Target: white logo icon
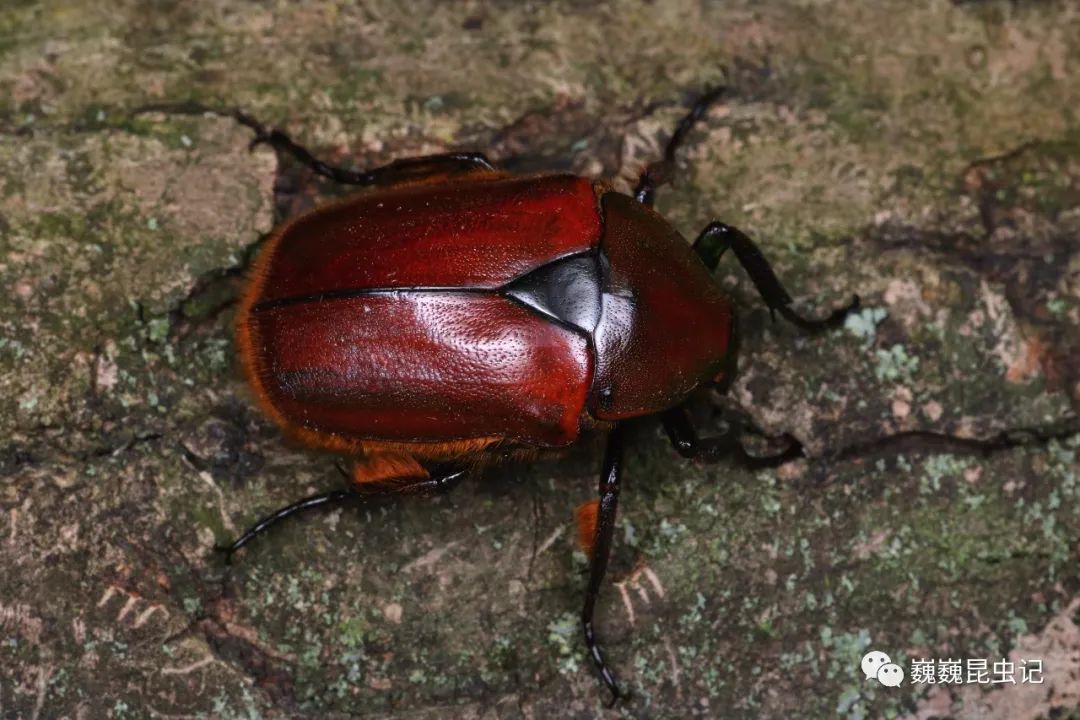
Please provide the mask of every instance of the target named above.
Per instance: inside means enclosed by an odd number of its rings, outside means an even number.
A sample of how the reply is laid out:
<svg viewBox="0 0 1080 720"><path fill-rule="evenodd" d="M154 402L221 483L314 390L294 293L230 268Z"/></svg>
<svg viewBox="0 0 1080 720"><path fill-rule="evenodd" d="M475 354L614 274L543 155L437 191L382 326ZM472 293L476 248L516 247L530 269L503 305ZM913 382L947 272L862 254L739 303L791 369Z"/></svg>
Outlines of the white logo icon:
<svg viewBox="0 0 1080 720"><path fill-rule="evenodd" d="M888 655L879 651L871 651L862 656L861 667L866 679L876 679L883 685L890 687L898 687L904 679L904 670L892 662Z"/></svg>
<svg viewBox="0 0 1080 720"><path fill-rule="evenodd" d="M878 671L882 666L891 663L891 658L885 653L878 651L870 651L863 656L861 663L861 668L865 675L865 679L876 679Z"/></svg>
<svg viewBox="0 0 1080 720"><path fill-rule="evenodd" d="M893 687L899 687L904 679L904 670L894 663L889 663L882 666L878 671L877 678L882 685Z"/></svg>

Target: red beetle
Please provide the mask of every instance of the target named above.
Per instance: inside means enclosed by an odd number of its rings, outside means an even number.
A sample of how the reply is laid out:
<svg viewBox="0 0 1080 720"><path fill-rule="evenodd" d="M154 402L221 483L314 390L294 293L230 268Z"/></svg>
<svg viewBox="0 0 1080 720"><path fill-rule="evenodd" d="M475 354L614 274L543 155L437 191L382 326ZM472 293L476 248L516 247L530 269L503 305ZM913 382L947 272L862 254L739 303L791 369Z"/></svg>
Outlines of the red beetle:
<svg viewBox="0 0 1080 720"><path fill-rule="evenodd" d="M654 192L673 164L675 148L722 89L705 94L678 126L661 161L646 168L632 197L604 183L564 174L516 177L496 169L480 154L453 154L402 160L372 171L358 172L327 166L279 131L267 131L245 115L237 116L259 133L256 140L293 155L324 177L373 188L301 215L277 228L257 259L236 322L239 354L261 408L289 435L307 445L352 457L351 488L306 498L263 519L224 550L230 555L272 524L298 511L351 497L447 490L487 459L569 446L588 430L609 433L598 498L578 508L579 535L592 563L581 621L588 652L615 700L620 693L593 634L593 610L610 552L620 482L623 420L657 414L680 454L689 457L736 445L728 437L699 440L680 405L695 388L718 380L732 360L732 305L710 276L723 251L730 246L770 308L808 330L835 325L859 301L821 321L805 320L790 309L790 298L755 245L739 230L719 223L709 224L692 246L651 207Z"/></svg>

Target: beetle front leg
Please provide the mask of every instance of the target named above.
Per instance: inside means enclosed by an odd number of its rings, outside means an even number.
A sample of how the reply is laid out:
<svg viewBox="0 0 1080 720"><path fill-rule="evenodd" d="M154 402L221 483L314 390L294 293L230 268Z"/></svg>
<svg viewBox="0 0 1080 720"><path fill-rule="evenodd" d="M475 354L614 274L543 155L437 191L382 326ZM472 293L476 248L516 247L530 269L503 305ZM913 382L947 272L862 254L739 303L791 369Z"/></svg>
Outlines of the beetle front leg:
<svg viewBox="0 0 1080 720"><path fill-rule="evenodd" d="M848 314L859 307L859 298L856 294L848 306L834 311L828 317L821 319L807 319L798 314L789 307L793 300L776 275L769 263L755 243L744 233L735 227L719 222L713 222L699 234L693 245L695 251L710 270L714 270L725 252L730 248L773 314L778 312L791 323L806 331L814 332L839 327Z"/></svg>
<svg viewBox="0 0 1080 720"><path fill-rule="evenodd" d="M595 532L590 555L590 570L584 606L581 617L586 648L604 683L612 694L609 708L622 696L614 677L605 660L594 631L593 620L596 600L607 566L611 550L618 500L620 478L622 467L622 425L616 425L609 436L599 488L599 499L595 508Z"/></svg>
<svg viewBox="0 0 1080 720"><path fill-rule="evenodd" d="M679 406L663 413L661 417L664 428L674 448L683 458L714 462L723 456L736 455L744 465L751 469L775 467L803 456L802 445L793 437L785 433L783 437L790 444L786 450L770 456L756 456L748 454L738 440L745 429L739 426L729 425L728 431L721 435L707 438L699 438L685 410Z"/></svg>

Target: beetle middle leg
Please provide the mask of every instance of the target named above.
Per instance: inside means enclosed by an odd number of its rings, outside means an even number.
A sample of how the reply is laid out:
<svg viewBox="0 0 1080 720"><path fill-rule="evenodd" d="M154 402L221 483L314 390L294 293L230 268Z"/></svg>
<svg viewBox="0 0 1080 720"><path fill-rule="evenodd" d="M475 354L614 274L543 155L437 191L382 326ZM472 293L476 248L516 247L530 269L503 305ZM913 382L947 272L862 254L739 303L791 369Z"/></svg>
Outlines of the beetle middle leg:
<svg viewBox="0 0 1080 720"><path fill-rule="evenodd" d="M589 577L581 619L586 647L593 663L612 696L609 706L614 704L622 695L612 673L605 660L594 631L593 620L596 601L601 584L606 571L611 550L618 501L620 478L622 469L623 433L621 425L616 425L609 436L599 487L599 499L595 507L595 533L591 544Z"/></svg>
<svg viewBox="0 0 1080 720"><path fill-rule="evenodd" d="M307 497L277 510L262 518L229 545L215 545L215 550L225 554L227 563L236 552L273 526L285 519L306 510L336 505L349 501L410 494L432 494L448 492L466 476L467 471L463 469L446 469L431 473L424 477L398 482L354 483L349 489L333 491ZM348 474L339 466L339 471L348 478Z"/></svg>
<svg viewBox="0 0 1080 720"><path fill-rule="evenodd" d="M730 248L748 275L773 315L778 312L788 321L806 331L814 332L839 327L848 314L858 308L860 303L858 295L854 296L850 304L834 311L827 318L817 319L804 318L789 307L793 301L759 248L748 236L737 228L720 222L713 222L702 231L692 245L695 251L710 270L714 270L725 252Z"/></svg>
<svg viewBox="0 0 1080 720"><path fill-rule="evenodd" d="M255 131L256 136L251 143L252 147L265 142L277 151L287 153L317 174L342 184L365 186L386 186L410 181L429 180L439 177L444 178L475 172L495 172L494 167L483 154L475 152L448 153L396 160L384 166L362 171L330 165L316 158L309 150L295 142L289 135L278 129L269 129L245 113L238 112L234 115L238 121Z"/></svg>

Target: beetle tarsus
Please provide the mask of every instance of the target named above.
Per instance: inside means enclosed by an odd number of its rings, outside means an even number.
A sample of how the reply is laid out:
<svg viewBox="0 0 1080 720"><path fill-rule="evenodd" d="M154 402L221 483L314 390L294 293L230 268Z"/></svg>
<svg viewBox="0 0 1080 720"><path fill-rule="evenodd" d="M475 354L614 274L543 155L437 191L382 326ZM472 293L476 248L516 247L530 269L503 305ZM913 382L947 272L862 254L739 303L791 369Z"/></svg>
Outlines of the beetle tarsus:
<svg viewBox="0 0 1080 720"><path fill-rule="evenodd" d="M837 328L843 325L848 315L860 308L860 299L858 295L854 295L852 301L846 306L833 311L829 316L819 319L804 318L786 305L775 308L787 321L807 332L818 332Z"/></svg>
<svg viewBox="0 0 1080 720"><path fill-rule="evenodd" d="M234 554L258 536L286 518L303 511L356 498L368 499L379 496L410 494L442 494L450 491L467 476L467 469L447 469L420 480L403 485L381 483L374 487L360 487L328 492L307 497L275 511L260 520L229 545L215 545L215 551L225 553L225 564L230 564ZM334 463L338 470L347 480L352 481L352 477L341 463Z"/></svg>
<svg viewBox="0 0 1080 720"><path fill-rule="evenodd" d="M728 431L714 437L700 438L683 408L678 407L667 411L662 416L663 426L675 450L684 458L708 463L715 462L723 457L733 455L747 468L753 470L778 467L786 463L804 456L803 445L787 432L779 437L788 443L783 451L768 456L759 456L748 453L739 441L740 436L750 430L745 424L739 423L729 426Z"/></svg>
<svg viewBox="0 0 1080 720"><path fill-rule="evenodd" d="M282 131L275 129L268 132L257 132L253 144L267 143L277 151L292 155L298 161L320 176L325 177L341 184L356 185L364 186L374 184L376 177L373 171L365 172L330 165L316 158L309 150L293 141L291 137Z"/></svg>
<svg viewBox="0 0 1080 720"><path fill-rule="evenodd" d="M794 301L783 285L760 249L752 239L736 227L720 222L712 222L702 231L693 244L693 249L710 271L714 271L725 252L730 248L766 304L774 321L777 313L799 328L809 332L814 332L835 328L842 325L847 315L859 307L859 298L856 294L848 306L835 311L823 319L804 318L789 307Z"/></svg>
<svg viewBox="0 0 1080 720"><path fill-rule="evenodd" d="M296 142L286 133L280 130L267 127L245 113L237 111L233 113L237 121L254 131L256 135L249 144L249 151L262 144L270 145L275 151L291 155L299 162L317 174L341 184L362 186L387 185L414 180L430 181L437 175L451 176L478 171L493 172L494 168L490 161L480 152L460 152L399 159L387 165L364 171L331 165L316 158L312 152Z"/></svg>
<svg viewBox="0 0 1080 720"><path fill-rule="evenodd" d="M612 707L623 695L611 670L607 665L602 652L596 638L591 619L586 619L583 615L582 622L586 645L590 657L602 680L612 696L606 707Z"/></svg>
<svg viewBox="0 0 1080 720"><path fill-rule="evenodd" d="M601 583L605 574L611 550L618 500L622 463L623 425L617 424L609 436L599 488L600 499L597 513L596 534L591 555L589 578L581 617L586 649L603 682L613 695L612 704L621 696L616 680L605 660L594 631L593 620L595 605Z"/></svg>
<svg viewBox="0 0 1080 720"><path fill-rule="evenodd" d="M228 546L215 546L215 551L226 553L226 564L230 564L233 555L259 535L286 518L302 511L326 505L341 502L355 495L351 490L338 490L307 497L277 510L261 519Z"/></svg>

